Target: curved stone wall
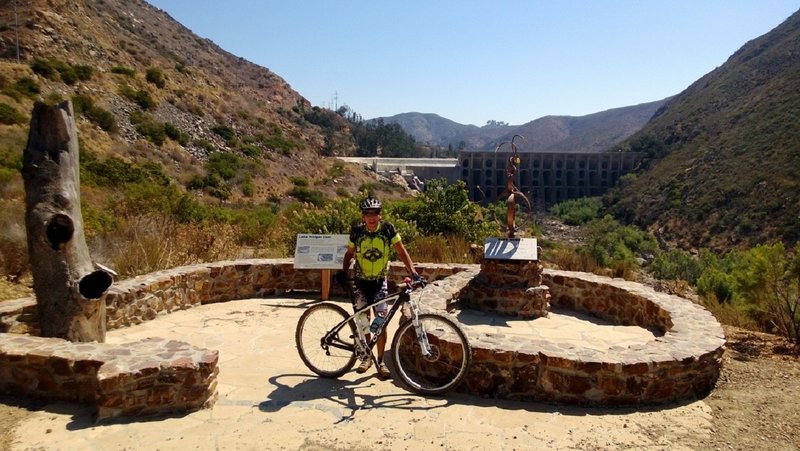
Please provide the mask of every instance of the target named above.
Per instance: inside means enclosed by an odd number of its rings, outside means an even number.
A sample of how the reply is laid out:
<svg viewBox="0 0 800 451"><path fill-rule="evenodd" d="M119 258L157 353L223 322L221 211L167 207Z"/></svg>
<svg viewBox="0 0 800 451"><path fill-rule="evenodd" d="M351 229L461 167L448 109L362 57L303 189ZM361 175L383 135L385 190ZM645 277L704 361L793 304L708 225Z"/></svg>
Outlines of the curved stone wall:
<svg viewBox="0 0 800 451"><path fill-rule="evenodd" d="M640 284L583 273L544 271L543 280L552 295L551 304L582 310L617 323L659 328L664 334L647 344L599 352L589 349L576 349L551 342L481 335L464 326L473 347L474 363L462 390L469 393L513 399L550 401L586 405L633 405L677 400L704 395L712 389L719 375L724 339L722 328L709 312L687 300L655 291ZM108 329L137 324L177 310L209 303L277 294L290 290L319 291L321 271L315 270L295 270L291 259L251 259L186 266L117 282L106 295ZM19 379L10 369L9 362L26 362L28 375L63 373L63 359L49 348L33 340L29 346L11 343L16 334L0 333L0 391L14 393L20 389ZM457 308L461 291L480 271L479 265L424 265L418 265L423 276L434 282L424 289L421 308L447 314ZM34 330L35 302L29 299L0 303L0 332ZM57 391L69 390L70 384L65 382L60 388L36 381L27 385L25 393L52 398L98 402L97 395L79 397ZM75 361L84 358L95 359L97 354L91 344L62 342L56 347ZM123 372L140 357L135 353L104 350L107 359ZM213 389L217 362L211 354L201 352L199 369ZM398 283L406 274L401 263L390 265L390 281ZM126 414L174 409L175 405L150 405L130 410ZM115 399L124 399L120 392L124 387L106 382L105 390L118 394ZM203 399L197 399L188 409L203 405ZM125 377L117 375L106 381L123 381ZM37 357L27 357L26 350Z"/></svg>
<svg viewBox="0 0 800 451"><path fill-rule="evenodd" d="M510 399L544 401L582 405L623 406L660 403L704 396L713 388L719 376L725 340L721 326L706 309L685 299L659 292L641 284L584 273L544 270L543 283L549 287L552 305L576 309L619 324L658 329L664 334L647 343L599 351L551 341L524 339L518 336L503 336L480 334L462 324L473 348L473 365L461 390L472 394ZM478 268L472 268L426 288L438 291L434 297L438 302L425 304L427 309L452 312L459 308L459 299L471 280L478 275Z"/></svg>

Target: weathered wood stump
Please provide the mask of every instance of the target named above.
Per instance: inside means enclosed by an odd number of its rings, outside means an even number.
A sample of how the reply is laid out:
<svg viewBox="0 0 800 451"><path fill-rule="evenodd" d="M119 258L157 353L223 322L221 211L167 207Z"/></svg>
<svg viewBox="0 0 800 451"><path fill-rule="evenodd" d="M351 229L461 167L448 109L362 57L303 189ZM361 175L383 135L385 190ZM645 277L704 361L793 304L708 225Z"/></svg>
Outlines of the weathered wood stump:
<svg viewBox="0 0 800 451"><path fill-rule="evenodd" d="M90 258L84 235L82 214L80 208L79 177L79 148L72 106L68 100L52 107L38 101L34 106L27 145L24 150L22 173L26 194L26 219L27 241L41 332L42 336L63 338L73 342L105 341L105 305L101 298L112 283L111 273L95 268Z"/></svg>

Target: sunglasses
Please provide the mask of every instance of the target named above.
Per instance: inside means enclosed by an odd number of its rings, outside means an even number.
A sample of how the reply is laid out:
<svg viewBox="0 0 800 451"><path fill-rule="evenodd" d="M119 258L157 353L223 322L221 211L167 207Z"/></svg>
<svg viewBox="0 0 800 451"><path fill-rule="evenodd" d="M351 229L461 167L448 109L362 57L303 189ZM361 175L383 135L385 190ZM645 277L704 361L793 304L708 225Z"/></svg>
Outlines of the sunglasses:
<svg viewBox="0 0 800 451"><path fill-rule="evenodd" d="M380 211L376 211L372 210L374 211L365 211L361 213L365 216L376 216L380 215Z"/></svg>

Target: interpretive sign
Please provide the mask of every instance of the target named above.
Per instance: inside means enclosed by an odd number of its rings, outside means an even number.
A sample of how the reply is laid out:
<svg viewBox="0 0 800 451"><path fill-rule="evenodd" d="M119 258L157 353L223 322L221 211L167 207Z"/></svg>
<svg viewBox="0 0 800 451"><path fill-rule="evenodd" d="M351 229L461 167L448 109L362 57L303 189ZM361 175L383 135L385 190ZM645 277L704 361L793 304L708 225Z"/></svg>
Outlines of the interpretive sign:
<svg viewBox="0 0 800 451"><path fill-rule="evenodd" d="M341 269L349 238L349 236L344 234L298 234L297 236L294 260L294 267L300 269Z"/></svg>
<svg viewBox="0 0 800 451"><path fill-rule="evenodd" d="M536 238L486 238L484 246L484 258L489 259L515 260L538 261L537 242Z"/></svg>

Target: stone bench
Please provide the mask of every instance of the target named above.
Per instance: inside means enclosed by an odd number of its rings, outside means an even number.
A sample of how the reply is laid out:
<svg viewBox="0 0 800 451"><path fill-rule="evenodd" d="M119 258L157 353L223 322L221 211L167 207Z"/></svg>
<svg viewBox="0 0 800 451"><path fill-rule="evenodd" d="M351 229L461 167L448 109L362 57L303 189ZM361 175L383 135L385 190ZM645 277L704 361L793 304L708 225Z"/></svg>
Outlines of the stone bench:
<svg viewBox="0 0 800 451"><path fill-rule="evenodd" d="M100 420L122 416L143 416L197 410L214 402L216 392L218 352L199 348L179 341L157 338L118 344L92 343L74 343L56 338L47 338L16 334L0 334L0 392L92 405L96 406L95 419Z"/></svg>

